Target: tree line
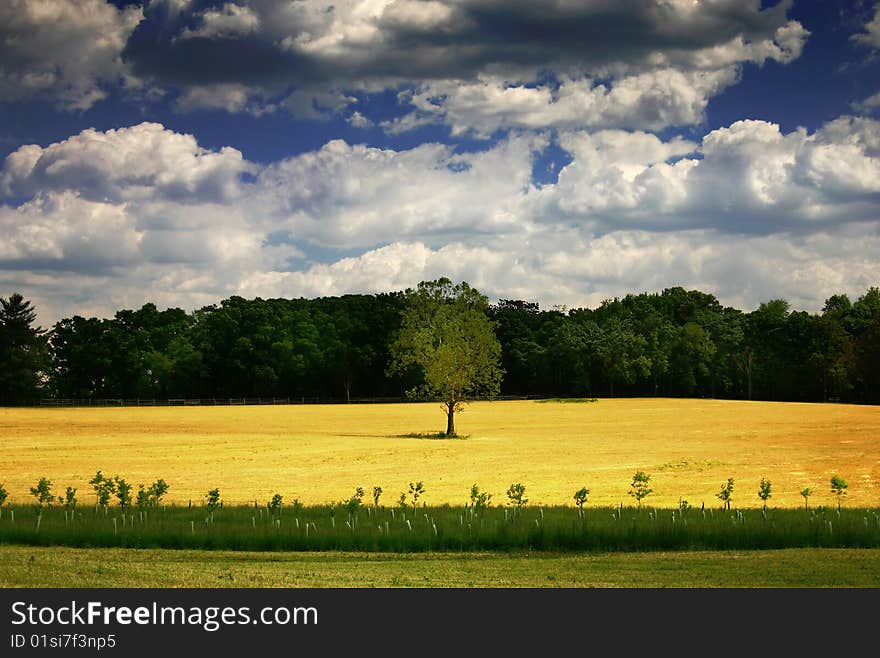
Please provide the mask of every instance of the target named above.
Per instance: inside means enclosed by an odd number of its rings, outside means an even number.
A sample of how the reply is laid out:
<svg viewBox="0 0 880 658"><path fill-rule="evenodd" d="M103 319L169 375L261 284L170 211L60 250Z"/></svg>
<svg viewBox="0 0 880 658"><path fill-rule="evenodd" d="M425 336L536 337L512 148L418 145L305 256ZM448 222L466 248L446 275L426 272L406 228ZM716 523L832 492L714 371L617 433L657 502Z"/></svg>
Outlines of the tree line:
<svg viewBox="0 0 880 658"><path fill-rule="evenodd" d="M43 398L132 398L317 397L341 399L400 396L424 383L424 367L395 368L394 344L409 331L403 319L412 296L401 292L305 299L245 299L237 295L189 313L179 308L160 310L150 302L136 310L120 310L111 318L67 317L47 330L37 327L34 305L17 293L0 299L0 404L23 404ZM686 396L775 400L880 403L880 289L872 287L854 301L842 294L830 297L819 314L793 310L785 300L774 299L749 312L722 306L712 294L675 287L656 293L633 294L605 301L595 308L540 308L537 303L506 299L483 307L501 349L501 395L570 396Z"/></svg>

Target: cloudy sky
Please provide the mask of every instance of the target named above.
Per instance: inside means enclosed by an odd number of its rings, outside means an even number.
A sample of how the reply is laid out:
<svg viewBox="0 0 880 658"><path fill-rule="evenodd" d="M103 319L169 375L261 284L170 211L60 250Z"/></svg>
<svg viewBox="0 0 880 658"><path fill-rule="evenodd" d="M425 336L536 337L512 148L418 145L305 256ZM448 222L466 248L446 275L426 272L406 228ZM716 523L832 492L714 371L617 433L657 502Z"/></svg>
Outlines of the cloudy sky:
<svg viewBox="0 0 880 658"><path fill-rule="evenodd" d="M147 302L193 309L231 295L300 297L398 290L441 275L469 282L491 297L538 301L541 305L594 306L604 298L679 285L715 293L723 303L748 310L771 298L786 297L796 309L819 310L827 296L840 291L856 296L880 282L880 4L872 1L643 0L2 0L0 9L0 297L17 290L36 302L44 326L68 314L105 316Z"/></svg>

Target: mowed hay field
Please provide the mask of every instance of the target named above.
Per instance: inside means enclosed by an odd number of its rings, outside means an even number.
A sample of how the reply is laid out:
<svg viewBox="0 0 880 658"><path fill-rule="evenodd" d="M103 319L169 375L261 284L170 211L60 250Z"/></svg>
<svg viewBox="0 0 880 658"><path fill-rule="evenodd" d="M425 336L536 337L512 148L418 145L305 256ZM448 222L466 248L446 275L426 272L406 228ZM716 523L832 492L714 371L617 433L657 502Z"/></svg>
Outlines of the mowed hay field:
<svg viewBox="0 0 880 658"><path fill-rule="evenodd" d="M654 506L676 506L682 497L694 505L719 506L715 494L728 477L735 478L734 507L758 507L758 482L766 476L774 485L770 506L795 507L804 505L798 492L809 485L814 491L810 506L837 504L828 487L831 476L839 473L850 484L845 506L880 506L880 408L867 406L675 399L603 399L593 403L502 401L471 403L456 421L463 438L450 440L412 437L446 428L440 404L334 405L126 408L0 409L0 481L10 493L10 502L29 502L28 490L41 475L51 479L56 495L69 485L77 487L81 504L95 502L88 481L98 468L106 475L120 475L134 485L164 478L171 486L165 502L200 503L208 490L218 486L226 503L264 503L276 492L309 505L350 498L356 486L384 488L382 503L391 506L410 481L424 481L427 505L465 504L472 483L494 493L493 504L504 504L507 486L522 481L531 504L573 504L572 494L583 485L591 489L590 505L630 504L629 483L636 468L649 472L655 492L644 503Z"/></svg>

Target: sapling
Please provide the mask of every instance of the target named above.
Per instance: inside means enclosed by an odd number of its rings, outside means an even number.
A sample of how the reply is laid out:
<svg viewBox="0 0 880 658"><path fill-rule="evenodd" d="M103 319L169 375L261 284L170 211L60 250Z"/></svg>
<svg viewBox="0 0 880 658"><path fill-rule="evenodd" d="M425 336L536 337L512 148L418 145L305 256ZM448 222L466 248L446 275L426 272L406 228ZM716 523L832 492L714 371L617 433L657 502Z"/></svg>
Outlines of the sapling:
<svg viewBox="0 0 880 658"><path fill-rule="evenodd" d="M758 497L763 501L763 510L766 514L767 504L767 500L772 496L771 489L771 482L765 478L762 477L758 493Z"/></svg>
<svg viewBox="0 0 880 658"><path fill-rule="evenodd" d="M509 504L513 509L513 514L514 518L519 510L528 503L528 499L525 496L525 486L521 483L512 483L505 493L509 499Z"/></svg>
<svg viewBox="0 0 880 658"><path fill-rule="evenodd" d="M584 504L587 502L590 491L587 487L583 487L574 493L573 497L576 504L578 508L578 513L580 518L584 517L583 508Z"/></svg>
<svg viewBox="0 0 880 658"><path fill-rule="evenodd" d="M112 479L104 477L100 469L88 483L92 486L96 495L97 503L106 509L109 503L111 497L115 491L115 484Z"/></svg>
<svg viewBox="0 0 880 658"><path fill-rule="evenodd" d="M145 488L143 484L139 484L135 503L138 508L142 510L144 508L148 506L152 503L150 494Z"/></svg>
<svg viewBox="0 0 880 658"><path fill-rule="evenodd" d="M8 497L8 493L3 484L0 482L0 518L2 518L2 507Z"/></svg>
<svg viewBox="0 0 880 658"><path fill-rule="evenodd" d="M649 487L650 475L641 470L635 472L630 486L629 495L633 497L637 500L639 510L641 506L641 501L654 491Z"/></svg>
<svg viewBox="0 0 880 658"><path fill-rule="evenodd" d="M409 482L409 490L413 500L412 504L414 513L416 512L418 499L425 491L422 480L415 483Z"/></svg>
<svg viewBox="0 0 880 658"><path fill-rule="evenodd" d="M409 507L406 501L406 493L401 491L398 501L398 505L401 510L404 511ZM392 512L393 515L393 509Z"/></svg>
<svg viewBox="0 0 880 658"><path fill-rule="evenodd" d="M206 498L206 508L209 513L213 512L220 507L221 500L219 488L214 488L207 493Z"/></svg>
<svg viewBox="0 0 880 658"><path fill-rule="evenodd" d="M730 510L730 504L734 487L734 478L728 478L727 483L723 485L720 490L716 495L725 505L725 509Z"/></svg>
<svg viewBox="0 0 880 658"><path fill-rule="evenodd" d="M282 506L283 498L281 494L275 493L269 503L267 503L267 507L269 511L272 515L276 515L280 513Z"/></svg>
<svg viewBox="0 0 880 658"><path fill-rule="evenodd" d="M485 491L481 491L476 483L471 486L470 496L471 508L474 513L482 514L490 506L491 502L492 494Z"/></svg>
<svg viewBox="0 0 880 658"><path fill-rule="evenodd" d="M147 490L149 497L150 504L153 506L157 506L160 504L162 497L166 494L170 487L164 480L160 478L153 483Z"/></svg>
<svg viewBox="0 0 880 658"><path fill-rule="evenodd" d="M59 497L59 503L64 505L65 509L70 512L74 511L78 503L76 496L77 489L71 486L67 486L64 497Z"/></svg>
<svg viewBox="0 0 880 658"><path fill-rule="evenodd" d="M800 491L800 496L804 497L805 503L805 510L808 509L808 498L812 495L813 491L810 487L806 487Z"/></svg>
<svg viewBox="0 0 880 658"><path fill-rule="evenodd" d="M830 479L831 492L837 496L838 508L838 512L840 512L841 506L841 497L847 494L848 483L842 477L835 475Z"/></svg>
<svg viewBox="0 0 880 658"><path fill-rule="evenodd" d="M383 492L382 486L374 486L372 489L372 495L374 506L374 508L378 508L380 498Z"/></svg>
<svg viewBox="0 0 880 658"><path fill-rule="evenodd" d="M122 478L117 475L114 479L115 489L115 494L119 502L120 508L123 510L130 506L132 498L131 491L131 485Z"/></svg>
<svg viewBox="0 0 880 658"><path fill-rule="evenodd" d="M51 505L53 498L51 491L51 481L44 477L41 477L35 486L30 488L30 493L37 499L38 507L41 511L44 505Z"/></svg>

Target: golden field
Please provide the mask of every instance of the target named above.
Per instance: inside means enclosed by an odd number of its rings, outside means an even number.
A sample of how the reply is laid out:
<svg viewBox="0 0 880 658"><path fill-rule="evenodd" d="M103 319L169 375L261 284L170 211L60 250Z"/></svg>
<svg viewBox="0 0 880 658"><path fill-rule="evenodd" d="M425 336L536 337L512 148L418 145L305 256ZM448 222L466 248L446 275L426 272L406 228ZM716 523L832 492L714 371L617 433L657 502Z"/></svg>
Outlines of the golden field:
<svg viewBox="0 0 880 658"><path fill-rule="evenodd" d="M572 494L583 485L591 489L590 505L629 504L628 487L635 469L648 471L655 492L644 503L657 506L675 506L682 497L694 505L718 506L715 494L729 476L736 479L732 502L736 507L758 507L758 482L766 476L773 484L772 507L802 506L801 488L812 487L811 506L834 504L828 481L837 473L850 483L845 506L880 506L880 408L867 406L677 399L604 399L594 403L503 401L471 403L457 419L457 428L466 438L446 440L405 436L442 430L446 423L439 404L128 408L0 409L0 481L10 493L9 502L28 502L28 489L41 476L49 477L58 495L69 485L76 486L81 503L94 501L88 481L98 468L106 475L118 474L135 485L163 478L171 485L166 502L200 502L208 490L218 486L226 503L264 503L275 492L307 504L332 502L351 496L356 486L384 488L382 504L392 504L411 481L424 480L428 505L465 503L473 482L494 494L493 503L506 503L505 491L512 482L523 482L530 504L573 504Z"/></svg>

